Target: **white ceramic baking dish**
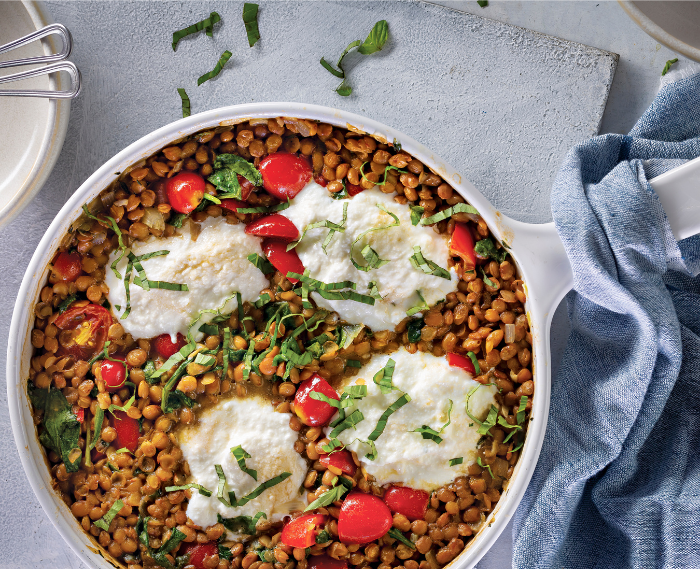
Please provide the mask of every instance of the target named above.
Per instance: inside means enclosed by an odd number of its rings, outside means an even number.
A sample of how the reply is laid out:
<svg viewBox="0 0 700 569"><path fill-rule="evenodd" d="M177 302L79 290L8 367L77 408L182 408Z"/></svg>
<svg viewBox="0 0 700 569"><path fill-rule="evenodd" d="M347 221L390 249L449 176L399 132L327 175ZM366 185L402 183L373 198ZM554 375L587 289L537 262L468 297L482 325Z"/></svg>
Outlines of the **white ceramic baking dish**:
<svg viewBox="0 0 700 569"><path fill-rule="evenodd" d="M84 563L94 568L112 569L108 554L102 552L82 529L66 505L51 488L51 478L32 418L26 387L32 351L30 334L33 323L33 310L48 272L48 264L71 223L81 215L81 206L94 198L116 178L118 173L177 139L200 130L221 125L230 125L253 118L285 116L313 119L361 131L388 141L398 139L406 150L442 176L480 212L497 238L509 246L527 287L527 312L532 326L535 388L531 421L523 452L509 485L492 513L477 535L451 564L449 569L467 569L473 567L492 545L511 519L526 489L539 455L546 427L550 395L550 360L549 331L554 310L573 283L570 265L553 223L537 225L525 224L509 218L499 212L460 173L418 142L398 131L372 120L337 109L294 103L259 103L217 109L176 121L140 139L112 158L84 182L58 214L46 232L30 262L18 293L9 335L7 366L8 398L14 435L24 469L38 499L58 531ZM660 189L680 184L693 172L700 177L700 162L686 166L681 176L670 173L665 175L670 181L659 185ZM683 224L673 219L674 230ZM688 226L698 222L688 219L684 227Z"/></svg>

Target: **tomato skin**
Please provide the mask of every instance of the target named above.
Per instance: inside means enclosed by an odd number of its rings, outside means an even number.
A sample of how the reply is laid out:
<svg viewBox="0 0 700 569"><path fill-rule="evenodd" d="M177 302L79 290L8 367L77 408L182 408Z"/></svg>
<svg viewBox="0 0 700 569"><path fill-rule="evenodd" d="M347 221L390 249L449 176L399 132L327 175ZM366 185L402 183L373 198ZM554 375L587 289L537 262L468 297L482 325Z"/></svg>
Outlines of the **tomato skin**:
<svg viewBox="0 0 700 569"><path fill-rule="evenodd" d="M303 158L293 154L278 152L267 156L261 160L258 168L262 176L264 189L272 195L282 200L293 199L312 178L312 169L308 162Z"/></svg>
<svg viewBox="0 0 700 569"><path fill-rule="evenodd" d="M85 409L81 408L75 413L77 420L81 423L83 423L85 419L84 418Z"/></svg>
<svg viewBox="0 0 700 569"><path fill-rule="evenodd" d="M53 283L64 282L73 282L83 273L80 254L76 252L71 253L61 252L56 258L53 263L53 270L49 280Z"/></svg>
<svg viewBox="0 0 700 569"><path fill-rule="evenodd" d="M239 208L246 208L250 205L240 200L232 199L225 199L221 201L220 207L228 211L237 212Z"/></svg>
<svg viewBox="0 0 700 569"><path fill-rule="evenodd" d="M347 191L350 196L354 196L360 193L366 189L359 185L352 184L346 181L346 187Z"/></svg>
<svg viewBox="0 0 700 569"><path fill-rule="evenodd" d="M311 392L318 392L323 394L332 399L339 400L340 398L335 390L324 378L317 374L314 374L308 379L301 383L295 394L294 405L294 411L304 424L310 426L318 426L327 424L336 412L336 409L324 401L317 400L310 397Z"/></svg>
<svg viewBox="0 0 700 569"><path fill-rule="evenodd" d="M238 182L241 187L241 199L245 202L248 198L255 188L254 184L244 177L240 175L237 175Z"/></svg>
<svg viewBox="0 0 700 569"><path fill-rule="evenodd" d="M279 214L271 214L251 223L246 226L245 231L246 234L255 235L264 237L277 238L288 241L293 241L297 239L299 235L299 231L293 222L283 215Z"/></svg>
<svg viewBox="0 0 700 569"><path fill-rule="evenodd" d="M138 445L138 440L140 436L140 429L138 420L131 418L123 411L115 410L111 419L112 427L116 430L117 435L114 443L117 449L126 448L133 453L135 452Z"/></svg>
<svg viewBox="0 0 700 569"><path fill-rule="evenodd" d="M474 270L476 265L476 255L474 249L474 239L468 226L464 223L456 222L449 246L449 254L461 257L464 263L465 270Z"/></svg>
<svg viewBox="0 0 700 569"><path fill-rule="evenodd" d="M319 459L320 463L327 467L332 466L336 467L344 473L352 477L355 473L357 469L350 452L346 450L342 450L326 455L321 455Z"/></svg>
<svg viewBox="0 0 700 569"><path fill-rule="evenodd" d="M324 553L320 555L312 555L307 558L308 564L308 569L347 569L348 565L346 560L335 559Z"/></svg>
<svg viewBox="0 0 700 569"><path fill-rule="evenodd" d="M187 214L191 212L199 205L203 198L205 191L205 183L204 178L197 174L192 172L182 172L171 178L166 183L166 190L169 203L176 212Z"/></svg>
<svg viewBox="0 0 700 569"><path fill-rule="evenodd" d="M100 364L100 370L102 378L106 384L107 392L114 393L120 390L126 381L126 363L122 364L109 360L103 360ZM121 355L113 355L112 359L119 359L125 361L125 356Z"/></svg>
<svg viewBox="0 0 700 569"><path fill-rule="evenodd" d="M316 176L315 175L314 180L315 182L323 187L327 187L328 181L320 174Z"/></svg>
<svg viewBox="0 0 700 569"><path fill-rule="evenodd" d="M209 556L218 555L218 545L216 541L210 541L203 543L192 542L190 543L183 543L183 547L179 550L178 555L189 554L189 559L187 565L191 565L195 567L195 569L206 569L204 563L204 559Z"/></svg>
<svg viewBox="0 0 700 569"><path fill-rule="evenodd" d="M177 341L173 344L170 334L162 334L156 337L152 342L153 347L158 354L159 355L166 360L177 352L186 345L187 341L183 335L177 332Z"/></svg>
<svg viewBox="0 0 700 569"><path fill-rule="evenodd" d="M284 526L281 536L281 541L288 546L299 548L305 548L310 547L315 544L316 533L316 529L325 524L327 517L321 514L310 514L294 519Z"/></svg>
<svg viewBox="0 0 700 569"><path fill-rule="evenodd" d="M69 354L83 360L88 360L103 349L109 327L113 324L112 315L102 306L95 304L88 305L70 308L56 318L54 323L61 332L66 331L72 331L72 343L66 347L59 341L59 347L56 353L60 356Z"/></svg>
<svg viewBox="0 0 700 569"><path fill-rule="evenodd" d="M414 520L423 519L427 509L430 496L427 492L406 487L393 486L384 493L384 500L391 510L405 516L410 520Z"/></svg>
<svg viewBox="0 0 700 569"><path fill-rule="evenodd" d="M338 531L340 539L343 543L358 544L368 543L385 535L392 526L393 520L390 510L382 500L373 495L353 490L345 499L341 507L338 522Z"/></svg>
<svg viewBox="0 0 700 569"><path fill-rule="evenodd" d="M447 354L447 361L450 366L459 367L463 369L473 375L475 375L476 371L473 363L470 358L456 353L451 352Z"/></svg>
<svg viewBox="0 0 700 569"><path fill-rule="evenodd" d="M275 268L286 276L290 272L294 272L300 274L304 273L304 267L298 255L294 249L287 251L288 242L278 239L264 239L262 247L266 257ZM294 284L299 283L298 279L287 277L290 282Z"/></svg>

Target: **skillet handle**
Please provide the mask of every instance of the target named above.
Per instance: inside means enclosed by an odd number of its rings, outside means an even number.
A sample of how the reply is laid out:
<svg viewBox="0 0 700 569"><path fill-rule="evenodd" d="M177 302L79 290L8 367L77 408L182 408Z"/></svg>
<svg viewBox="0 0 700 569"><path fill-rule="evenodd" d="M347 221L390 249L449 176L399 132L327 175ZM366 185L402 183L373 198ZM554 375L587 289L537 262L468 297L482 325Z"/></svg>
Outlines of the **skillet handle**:
<svg viewBox="0 0 700 569"><path fill-rule="evenodd" d="M648 181L659 197L675 237L679 240L692 236L700 232L700 158L697 158Z"/></svg>

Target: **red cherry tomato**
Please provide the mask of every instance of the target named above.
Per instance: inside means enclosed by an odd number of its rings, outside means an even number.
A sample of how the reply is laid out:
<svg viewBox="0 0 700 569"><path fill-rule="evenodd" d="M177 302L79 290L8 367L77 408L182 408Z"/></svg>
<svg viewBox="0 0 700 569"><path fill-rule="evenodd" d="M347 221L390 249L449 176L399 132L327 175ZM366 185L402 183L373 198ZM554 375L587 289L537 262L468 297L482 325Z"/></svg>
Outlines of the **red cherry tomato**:
<svg viewBox="0 0 700 569"><path fill-rule="evenodd" d="M447 361L450 366L459 367L474 375L476 372L474 365L470 358L462 355L451 352L447 354Z"/></svg>
<svg viewBox="0 0 700 569"><path fill-rule="evenodd" d="M352 184L346 181L346 187L347 191L350 196L354 196L362 192L365 188L359 185Z"/></svg>
<svg viewBox="0 0 700 569"><path fill-rule="evenodd" d="M126 365L109 360L102 360L100 367L101 375L107 387L107 391L113 393L119 391L126 381ZM109 356L115 359L119 359L125 361L125 356L121 355Z"/></svg>
<svg viewBox="0 0 700 569"><path fill-rule="evenodd" d="M348 565L346 560L335 559L324 553L320 555L312 555L307 558L308 564L308 569L347 569Z"/></svg>
<svg viewBox="0 0 700 569"><path fill-rule="evenodd" d="M109 327L113 324L113 319L110 313L104 307L94 304L87 305L68 309L53 322L59 330L59 347L56 355L72 355L82 360L88 360L103 349Z"/></svg>
<svg viewBox="0 0 700 569"><path fill-rule="evenodd" d="M327 455L323 455L319 458L319 462L325 466L333 466L352 477L355 474L357 467L354 462L350 452L346 450L341 450Z"/></svg>
<svg viewBox="0 0 700 569"><path fill-rule="evenodd" d="M82 423L84 422L84 414L85 412L84 408L80 408L75 414L76 417L79 422Z"/></svg>
<svg viewBox="0 0 700 569"><path fill-rule="evenodd" d="M314 179L315 182L323 187L327 187L328 182L323 176L319 174L320 175L315 176Z"/></svg>
<svg viewBox="0 0 700 569"><path fill-rule="evenodd" d="M239 208L246 208L250 205L240 200L232 199L225 199L221 201L220 207L229 211L237 212Z"/></svg>
<svg viewBox="0 0 700 569"><path fill-rule="evenodd" d="M241 188L241 200L246 201L255 188L254 184L244 177L240 175L236 175Z"/></svg>
<svg viewBox="0 0 700 569"><path fill-rule="evenodd" d="M115 411L111 419L112 427L116 430L117 434L114 444L118 449L125 448L134 453L138 445L138 440L140 436L140 432L139 421L130 417L123 411Z"/></svg>
<svg viewBox="0 0 700 569"><path fill-rule="evenodd" d="M368 543L385 535L392 526L393 521L391 513L386 504L379 498L373 495L355 491L347 495L341 507L338 522L338 531L340 539L343 543L358 544Z"/></svg>
<svg viewBox="0 0 700 569"><path fill-rule="evenodd" d="M189 543L183 543L183 547L178 551L178 556L186 554L189 554L187 566L193 566L197 569L206 569L204 563L205 557L210 557L214 555L218 555L218 547L217 542L213 541L202 543L193 542Z"/></svg>
<svg viewBox="0 0 700 569"><path fill-rule="evenodd" d="M199 205L203 198L205 191L205 181L201 176L192 172L184 171L169 179L166 183L166 190L169 203L175 211L186 214L190 213Z"/></svg>
<svg viewBox="0 0 700 569"><path fill-rule="evenodd" d="M279 214L273 214L264 217L247 225L245 229L245 233L264 237L279 238L288 241L293 241L297 239L299 235L299 231L293 222L283 215Z"/></svg>
<svg viewBox="0 0 700 569"><path fill-rule="evenodd" d="M410 520L414 520L423 519L427 509L430 496L427 492L406 487L401 487L393 486L386 491L384 495L384 500L391 510L405 516Z"/></svg>
<svg viewBox="0 0 700 569"><path fill-rule="evenodd" d="M283 274L286 275L291 272L303 274L304 267L298 255L294 249L287 251L288 242L277 239L265 239L263 243L262 247L266 257L275 268ZM287 277L290 282L294 284L298 283L298 279Z"/></svg>
<svg viewBox="0 0 700 569"><path fill-rule="evenodd" d="M293 199L312 178L312 168L305 159L293 154L285 153L275 153L267 156L261 161L258 168L262 176L264 189L272 195L282 200Z"/></svg>
<svg viewBox="0 0 700 569"><path fill-rule="evenodd" d="M295 394L294 405L294 411L305 425L312 426L317 426L326 424L332 418L336 411L334 407L323 401L317 400L310 397L311 392L318 392L323 394L332 399L338 400L340 399L334 388L323 378L319 374L314 374L308 379L301 383Z"/></svg>
<svg viewBox="0 0 700 569"><path fill-rule="evenodd" d="M79 253L75 252L71 253L61 252L56 258L53 263L53 270L49 281L53 283L62 282L74 282L82 273L81 257Z"/></svg>
<svg viewBox="0 0 700 569"><path fill-rule="evenodd" d="M451 255L455 255L461 257L464 263L465 270L473 270L476 265L476 255L474 249L474 240L471 232L466 224L457 222L455 226L451 239L449 250Z"/></svg>
<svg viewBox="0 0 700 569"><path fill-rule="evenodd" d="M172 341L170 334L163 334L157 337L153 341L153 346L155 350L160 356L166 360L182 348L187 343L185 338L182 334L178 333L176 342Z"/></svg>
<svg viewBox="0 0 700 569"><path fill-rule="evenodd" d="M305 548L310 547L316 543L316 529L325 524L327 516L319 514L309 514L311 515L302 516L293 520L284 526L281 536L281 541L286 545L297 548Z"/></svg>

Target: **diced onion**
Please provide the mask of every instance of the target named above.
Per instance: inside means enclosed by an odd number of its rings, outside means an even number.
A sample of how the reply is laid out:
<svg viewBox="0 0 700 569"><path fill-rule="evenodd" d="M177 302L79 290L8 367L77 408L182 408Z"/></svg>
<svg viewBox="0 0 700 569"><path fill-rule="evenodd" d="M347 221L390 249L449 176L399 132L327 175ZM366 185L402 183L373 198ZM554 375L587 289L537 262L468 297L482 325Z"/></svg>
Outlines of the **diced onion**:
<svg viewBox="0 0 700 569"><path fill-rule="evenodd" d="M147 208L144 210L144 214L140 221L150 228L159 231L163 231L165 228L165 223L163 214L156 208Z"/></svg>
<svg viewBox="0 0 700 569"><path fill-rule="evenodd" d="M100 199L105 209L108 210L115 201L115 190L111 190L101 195L100 194Z"/></svg>
<svg viewBox="0 0 700 569"><path fill-rule="evenodd" d="M122 199L114 202L114 205L119 206L125 206L128 204L128 200L126 199Z"/></svg>
<svg viewBox="0 0 700 569"><path fill-rule="evenodd" d="M515 324L510 323L512 324L506 324L505 326L505 330L504 339L506 344L513 343L515 340Z"/></svg>

